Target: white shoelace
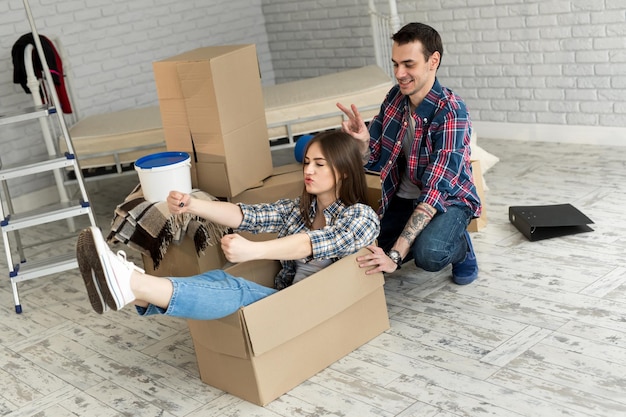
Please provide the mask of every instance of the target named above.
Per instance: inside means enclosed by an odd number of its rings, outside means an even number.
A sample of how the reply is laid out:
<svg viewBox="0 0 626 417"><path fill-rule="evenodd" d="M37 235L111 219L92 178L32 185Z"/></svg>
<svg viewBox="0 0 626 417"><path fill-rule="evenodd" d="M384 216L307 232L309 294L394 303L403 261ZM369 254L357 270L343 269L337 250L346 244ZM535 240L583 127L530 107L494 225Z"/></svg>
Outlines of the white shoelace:
<svg viewBox="0 0 626 417"><path fill-rule="evenodd" d="M125 266L130 269L134 269L141 272L141 273L145 273L145 271L137 266L131 261L127 260L127 256L125 252L126 251L120 250L118 251L117 251L116 255L123 264Z"/></svg>

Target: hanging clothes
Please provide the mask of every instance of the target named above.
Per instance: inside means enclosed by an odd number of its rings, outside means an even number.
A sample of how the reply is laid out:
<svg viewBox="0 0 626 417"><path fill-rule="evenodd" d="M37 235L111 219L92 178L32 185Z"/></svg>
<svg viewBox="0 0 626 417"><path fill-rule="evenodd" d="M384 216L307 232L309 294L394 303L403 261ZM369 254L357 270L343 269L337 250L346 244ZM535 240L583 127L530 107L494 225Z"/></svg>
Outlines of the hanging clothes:
<svg viewBox="0 0 626 417"><path fill-rule="evenodd" d="M45 57L50 70L55 87L61 106L62 111L67 114L72 113L72 109L70 100L66 90L63 70L62 61L53 43L45 36L39 35ZM27 85L27 77L24 59L24 51L27 45L31 44L34 45L34 39L32 33L28 33L21 36L12 47L12 57L14 69L13 80L14 84L20 84L27 94L32 94ZM41 80L43 70L41 62L35 48L32 55L35 74ZM44 88L40 93L44 102L48 102L47 93Z"/></svg>

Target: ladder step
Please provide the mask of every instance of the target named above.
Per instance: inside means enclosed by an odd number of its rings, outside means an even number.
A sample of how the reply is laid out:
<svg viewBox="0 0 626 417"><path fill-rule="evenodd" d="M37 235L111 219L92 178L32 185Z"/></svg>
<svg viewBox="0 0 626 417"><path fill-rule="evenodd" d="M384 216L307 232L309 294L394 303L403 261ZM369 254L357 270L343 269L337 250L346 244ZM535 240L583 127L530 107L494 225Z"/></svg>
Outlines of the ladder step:
<svg viewBox="0 0 626 417"><path fill-rule="evenodd" d="M4 112L0 113L0 125L4 125L14 123L36 119L50 115L56 113L56 108L47 104L42 106L33 106L15 111Z"/></svg>
<svg viewBox="0 0 626 417"><path fill-rule="evenodd" d="M73 201L58 203L27 212L19 213L10 215L0 222L0 227L5 231L9 231L18 230L54 221L61 220L89 213L90 209L89 203Z"/></svg>
<svg viewBox="0 0 626 417"><path fill-rule="evenodd" d="M74 166L76 162L74 157L71 153L64 156L58 156L46 157L17 165L6 166L0 169L0 180L7 180L13 178L17 178L22 176L51 171L57 169Z"/></svg>
<svg viewBox="0 0 626 417"><path fill-rule="evenodd" d="M76 258L75 253L65 254L45 259L33 261L28 261L24 263L17 265L15 271L9 274L12 281L19 282L41 277L69 270L76 269L78 265Z"/></svg>

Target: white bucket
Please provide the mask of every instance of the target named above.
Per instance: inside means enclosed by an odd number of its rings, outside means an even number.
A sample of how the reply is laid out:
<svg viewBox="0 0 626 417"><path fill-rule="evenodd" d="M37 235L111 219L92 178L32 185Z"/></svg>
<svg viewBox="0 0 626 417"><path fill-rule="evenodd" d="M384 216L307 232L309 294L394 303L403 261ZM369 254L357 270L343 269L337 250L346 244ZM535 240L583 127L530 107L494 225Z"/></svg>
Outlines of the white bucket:
<svg viewBox="0 0 626 417"><path fill-rule="evenodd" d="M190 169L191 165L189 153L181 152L162 152L144 156L138 159L135 163L135 169L138 173L139 179L144 197L147 201L155 203L161 201L165 201L170 191L179 191L185 193L190 193L192 189L191 180L191 173Z"/></svg>

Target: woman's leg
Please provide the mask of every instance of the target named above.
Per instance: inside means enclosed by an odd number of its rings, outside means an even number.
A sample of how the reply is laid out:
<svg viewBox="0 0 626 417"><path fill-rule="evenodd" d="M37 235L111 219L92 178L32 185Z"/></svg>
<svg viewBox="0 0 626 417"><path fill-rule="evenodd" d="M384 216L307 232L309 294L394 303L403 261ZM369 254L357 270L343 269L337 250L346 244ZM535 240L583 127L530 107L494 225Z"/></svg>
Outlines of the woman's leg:
<svg viewBox="0 0 626 417"><path fill-rule="evenodd" d="M161 313L180 317L204 319L222 317L232 313L242 307L277 291L240 278L235 278L220 270L211 271L194 277L169 279L147 275L143 270L127 260L123 252L113 253L106 244L98 228L92 227L80 232L77 244L77 258L81 274L85 283L92 307L100 314L109 309L118 310L130 303L136 303L141 308L146 306L144 313L148 314Z"/></svg>
<svg viewBox="0 0 626 417"><path fill-rule="evenodd" d="M144 315L160 314L199 320L211 320L227 316L235 312L240 308L273 294L276 290L255 283L242 278L235 277L221 270L212 270L199 275L185 278L162 278L138 274L133 274L131 285L133 291L137 290L137 299L148 302L149 304L135 302L139 314Z"/></svg>

